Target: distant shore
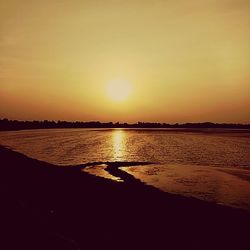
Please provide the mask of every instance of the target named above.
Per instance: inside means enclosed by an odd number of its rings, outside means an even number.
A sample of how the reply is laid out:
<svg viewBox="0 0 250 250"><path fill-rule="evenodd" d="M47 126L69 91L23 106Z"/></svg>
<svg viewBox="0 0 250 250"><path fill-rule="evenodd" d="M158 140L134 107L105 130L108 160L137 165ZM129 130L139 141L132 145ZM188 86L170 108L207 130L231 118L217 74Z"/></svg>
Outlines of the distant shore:
<svg viewBox="0 0 250 250"><path fill-rule="evenodd" d="M198 130L201 129L232 129L239 130L250 129L250 124L223 123L201 122L203 123L185 123L181 124L177 123L173 124L163 123L141 122L131 124L127 123L123 123L115 122L117 123L109 122L104 123L97 121L84 122L80 121L71 122L65 121L50 121L46 120L42 121L22 121L16 120L0 119L0 131L16 130L31 129L38 129L61 128L132 128L136 129L140 128L149 129L190 129Z"/></svg>
<svg viewBox="0 0 250 250"><path fill-rule="evenodd" d="M81 170L81 166L75 167L60 167L29 158L23 155L0 146L1 173L0 177L2 202L0 214L1 218L1 236L3 240L0 244L8 244L0 249L110 249L247 249L250 245L249 239L250 213L242 210L225 207L191 198L187 198L162 192L152 187L126 177L124 182L116 182L106 179L93 176ZM110 166L110 171L115 173L119 164Z"/></svg>

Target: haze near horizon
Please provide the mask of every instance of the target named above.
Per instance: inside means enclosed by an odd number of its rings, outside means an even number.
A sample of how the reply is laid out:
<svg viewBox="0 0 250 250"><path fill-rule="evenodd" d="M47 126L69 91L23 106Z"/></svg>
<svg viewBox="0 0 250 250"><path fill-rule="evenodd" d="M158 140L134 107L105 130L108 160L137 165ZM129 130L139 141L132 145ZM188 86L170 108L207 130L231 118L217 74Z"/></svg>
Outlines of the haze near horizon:
<svg viewBox="0 0 250 250"><path fill-rule="evenodd" d="M0 118L31 120L35 119L70 120L90 120L130 122L144 121L161 122L198 122L203 121L245 123L250 123L250 46L250 35L249 31L250 17L250 2L246 0L210 0L206 1L194 0L187 1L181 0L176 1L146 0L122 1L118 0L64 1L46 0L42 1L1 1L0 9Z"/></svg>

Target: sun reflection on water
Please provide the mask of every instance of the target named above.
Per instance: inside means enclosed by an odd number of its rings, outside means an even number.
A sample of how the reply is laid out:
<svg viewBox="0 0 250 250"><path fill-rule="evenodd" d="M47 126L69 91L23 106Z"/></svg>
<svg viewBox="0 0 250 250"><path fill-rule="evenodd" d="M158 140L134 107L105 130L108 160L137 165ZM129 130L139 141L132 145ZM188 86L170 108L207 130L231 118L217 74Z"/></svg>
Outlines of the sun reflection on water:
<svg viewBox="0 0 250 250"><path fill-rule="evenodd" d="M124 138L125 140L125 135L124 131L119 129L120 130L114 130L112 135L113 143L113 157L114 161L119 161L124 160L125 154L125 143Z"/></svg>

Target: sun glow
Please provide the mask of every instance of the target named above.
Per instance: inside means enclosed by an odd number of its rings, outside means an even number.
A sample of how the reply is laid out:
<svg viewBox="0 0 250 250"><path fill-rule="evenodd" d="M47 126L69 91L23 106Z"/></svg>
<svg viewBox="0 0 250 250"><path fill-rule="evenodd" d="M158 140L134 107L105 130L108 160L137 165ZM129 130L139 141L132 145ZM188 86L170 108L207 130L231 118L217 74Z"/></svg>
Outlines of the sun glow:
<svg viewBox="0 0 250 250"><path fill-rule="evenodd" d="M122 79L118 79L110 82L109 83L106 90L108 98L113 101L120 102L127 100L132 94L132 86L130 82L126 80Z"/></svg>

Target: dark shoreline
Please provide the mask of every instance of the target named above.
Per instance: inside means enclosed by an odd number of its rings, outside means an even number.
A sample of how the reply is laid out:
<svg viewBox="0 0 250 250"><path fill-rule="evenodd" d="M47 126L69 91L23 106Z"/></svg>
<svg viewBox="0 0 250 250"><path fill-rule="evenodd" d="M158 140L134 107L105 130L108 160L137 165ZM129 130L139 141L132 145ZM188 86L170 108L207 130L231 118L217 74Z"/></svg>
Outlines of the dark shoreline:
<svg viewBox="0 0 250 250"><path fill-rule="evenodd" d="M249 235L250 221L250 213L242 210L225 207L190 198L183 197L162 192L154 188L128 178L123 182L117 182L93 176L81 171L80 167L64 168L29 158L23 155L0 146L1 177L0 192L2 198L1 213L1 249L132 249L248 249L250 245ZM108 169L114 174L120 175L116 166L111 164Z"/></svg>
<svg viewBox="0 0 250 250"><path fill-rule="evenodd" d="M192 129L196 130L203 129L234 129L238 130L245 129L250 129L250 124L230 123L215 123L211 122L183 123L168 124L170 123L149 122L125 123L116 122L116 123L111 122L89 121L88 122L78 121L71 122L67 121L56 121L50 120L38 121L36 120L32 121L14 120L10 120L6 119L0 119L0 131L22 130L39 129L47 129L70 128L91 128L95 129L102 128L114 128L112 129L119 128L144 129Z"/></svg>

